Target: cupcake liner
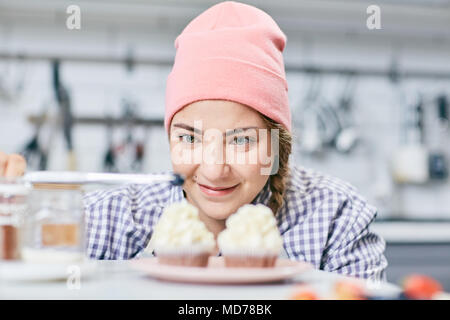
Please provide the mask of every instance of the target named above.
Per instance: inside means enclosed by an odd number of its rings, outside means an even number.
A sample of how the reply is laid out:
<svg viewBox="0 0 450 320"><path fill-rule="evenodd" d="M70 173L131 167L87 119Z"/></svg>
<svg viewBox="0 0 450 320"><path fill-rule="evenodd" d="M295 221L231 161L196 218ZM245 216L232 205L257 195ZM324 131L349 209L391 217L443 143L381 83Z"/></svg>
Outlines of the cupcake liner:
<svg viewBox="0 0 450 320"><path fill-rule="evenodd" d="M269 250L248 248L246 249L224 249L221 251L224 258L226 268L227 267L242 267L246 268L251 267L266 268L270 268L275 266L279 253L274 252Z"/></svg>
<svg viewBox="0 0 450 320"><path fill-rule="evenodd" d="M202 253L204 254L188 255L177 255L163 254L159 254L157 257L159 263L169 265L177 266L200 267L207 267L210 254L208 253Z"/></svg>
<svg viewBox="0 0 450 320"><path fill-rule="evenodd" d="M155 248L154 251L159 263L163 264L179 266L206 267L208 263L209 256L211 255L211 251L207 250L203 247L191 247L189 248Z"/></svg>

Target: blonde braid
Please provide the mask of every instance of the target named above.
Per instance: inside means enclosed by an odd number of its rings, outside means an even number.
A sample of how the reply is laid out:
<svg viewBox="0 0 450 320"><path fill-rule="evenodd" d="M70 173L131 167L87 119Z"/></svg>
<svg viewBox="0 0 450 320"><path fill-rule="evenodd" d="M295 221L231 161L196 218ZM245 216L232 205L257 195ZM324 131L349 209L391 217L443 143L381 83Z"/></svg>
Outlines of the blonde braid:
<svg viewBox="0 0 450 320"><path fill-rule="evenodd" d="M270 189L272 193L268 205L273 212L275 217L284 204L284 197L290 178L289 157L292 151L292 136L289 131L287 131L285 127L269 118L263 115L262 116L269 130L278 128L279 132L278 141L275 142L279 144L278 153L274 155L278 158L278 169L276 173L270 176Z"/></svg>

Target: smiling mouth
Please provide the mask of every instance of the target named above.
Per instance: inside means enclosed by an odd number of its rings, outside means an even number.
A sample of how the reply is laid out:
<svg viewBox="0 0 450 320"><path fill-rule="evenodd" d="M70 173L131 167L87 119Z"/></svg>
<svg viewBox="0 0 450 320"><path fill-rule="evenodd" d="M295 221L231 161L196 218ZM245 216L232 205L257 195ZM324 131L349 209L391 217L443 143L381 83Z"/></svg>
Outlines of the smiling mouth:
<svg viewBox="0 0 450 320"><path fill-rule="evenodd" d="M229 187L212 187L205 185L197 183L201 186L208 189L216 191L223 190L231 189L237 186L239 184Z"/></svg>
<svg viewBox="0 0 450 320"><path fill-rule="evenodd" d="M240 183L230 187L212 187L204 185L197 183L200 189L205 195L210 196L222 196L227 195L233 192L240 184Z"/></svg>

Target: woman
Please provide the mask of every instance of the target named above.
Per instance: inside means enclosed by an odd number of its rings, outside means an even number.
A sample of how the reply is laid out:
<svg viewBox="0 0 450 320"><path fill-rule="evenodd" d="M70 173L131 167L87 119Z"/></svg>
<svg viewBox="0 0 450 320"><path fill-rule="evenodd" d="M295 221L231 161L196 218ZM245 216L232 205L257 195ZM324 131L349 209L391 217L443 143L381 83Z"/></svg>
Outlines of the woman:
<svg viewBox="0 0 450 320"><path fill-rule="evenodd" d="M292 259L308 261L318 269L376 280L384 280L387 262L384 256L385 241L369 230L369 226L376 216L376 209L365 201L352 186L337 179L289 163L291 148L291 116L288 103L287 86L282 53L286 43L286 37L269 15L255 7L235 2L223 2L210 8L191 21L175 41L176 52L175 63L167 81L165 127L169 137L173 171L186 175L186 183L181 187L162 182L143 186L131 185L107 191L99 191L86 195L85 200L88 239L87 250L90 257L98 259L128 259L140 255L145 249L151 237L153 228L167 205L185 199L199 209L201 219L215 236L225 228L225 220L241 206L248 203L262 203L270 207L277 219L279 229L284 241L285 254ZM23 159L2 154L6 174L22 174L24 170Z"/></svg>

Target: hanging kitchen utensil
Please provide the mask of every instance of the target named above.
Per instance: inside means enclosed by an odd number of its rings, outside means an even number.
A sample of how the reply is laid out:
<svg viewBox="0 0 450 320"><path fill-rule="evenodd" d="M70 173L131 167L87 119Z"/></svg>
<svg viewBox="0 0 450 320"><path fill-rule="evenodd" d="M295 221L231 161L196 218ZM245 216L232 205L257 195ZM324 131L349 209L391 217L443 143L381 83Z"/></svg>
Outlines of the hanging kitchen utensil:
<svg viewBox="0 0 450 320"><path fill-rule="evenodd" d="M141 141L136 141L135 146L135 158L132 164L132 168L134 172L138 172L142 171L143 161L145 153L145 146L143 142ZM144 141L146 141L145 138Z"/></svg>
<svg viewBox="0 0 450 320"><path fill-rule="evenodd" d="M122 99L121 103L122 111L122 120L124 124L125 138L121 144L114 146L113 156L110 156L106 159L113 160L115 168L118 172L140 172L142 169L142 165L144 154L144 144L136 139L135 138L135 125L137 117L136 115L137 105L133 98L126 94ZM126 79L124 86L128 91L132 91L132 84L130 81L135 68L134 55L134 49L129 45L125 61L125 68L127 75L124 79Z"/></svg>
<svg viewBox="0 0 450 320"><path fill-rule="evenodd" d="M27 165L30 168L37 168L40 170L46 170L47 166L47 162L48 158L46 153L42 149L39 143L40 126L36 129L35 133L29 141L25 145L22 151L18 152L26 159Z"/></svg>
<svg viewBox="0 0 450 320"><path fill-rule="evenodd" d="M24 86L26 77L27 69L26 61L23 57L19 57L18 61L15 63L11 62L7 63L4 69L0 74L0 100L6 101L6 105L10 106L17 103L21 96L24 91Z"/></svg>
<svg viewBox="0 0 450 320"><path fill-rule="evenodd" d="M46 145L42 143L42 136L44 136L45 130L53 127L53 124L46 123L47 121L49 110L49 104L45 103L44 105L44 109L39 118L43 120L35 122L35 128L33 136L30 139L25 145L18 153L22 155L25 159L27 163L27 167L31 169L43 170L47 170L48 160L48 156L49 144ZM53 135L50 133L49 138Z"/></svg>
<svg viewBox="0 0 450 320"><path fill-rule="evenodd" d="M68 170L76 170L76 157L74 151L72 134L73 122L74 124L71 107L71 102L69 93L67 89L62 83L60 73L60 62L57 60L52 61L52 62L52 79L53 87L57 103L60 109L60 113L62 118L63 131L67 146L68 152L68 162L67 164Z"/></svg>
<svg viewBox="0 0 450 320"><path fill-rule="evenodd" d="M341 125L336 111L332 105L322 97L321 102L318 106L318 112L320 119L322 135L322 140L324 144L329 147L334 147L336 138L341 130Z"/></svg>
<svg viewBox="0 0 450 320"><path fill-rule="evenodd" d="M355 146L358 140L356 130L353 123L350 118L352 98L355 83L353 74L349 74L346 82L337 107L335 107L324 98L319 96L318 85L313 82L307 95L305 100L306 108L301 114L302 131L301 150L311 154L319 154L324 146L335 148L340 152L347 153L351 151Z"/></svg>
<svg viewBox="0 0 450 320"><path fill-rule="evenodd" d="M394 180L399 183L415 183L419 184L424 183L429 180L428 160L428 152L426 147L423 142L424 141L423 100L422 96L419 94L414 104L408 105L405 113L405 117L403 125L404 141L402 145L394 152L392 167Z"/></svg>
<svg viewBox="0 0 450 320"><path fill-rule="evenodd" d="M297 128L301 130L304 124L304 120L303 115L304 111L309 107L309 105L317 99L320 89L320 78L315 74L311 74L308 78L308 89L304 92L306 92L303 98L300 99L299 103L295 103L295 109L292 115L292 120L295 128Z"/></svg>
<svg viewBox="0 0 450 320"><path fill-rule="evenodd" d="M299 143L300 151L309 154L320 154L323 146L322 135L320 128L320 122L321 120L318 114L317 106L319 103L318 99L321 88L321 76L315 73L310 76L310 83L309 88L302 103L304 107L294 113L294 118L295 124L300 130L300 139Z"/></svg>
<svg viewBox="0 0 450 320"><path fill-rule="evenodd" d="M358 142L358 134L354 122L352 118L353 110L352 106L353 102L353 95L355 90L356 82L354 74L349 74L345 83L344 89L338 103L337 110L336 114L339 122L339 131L336 136L334 140L334 145L337 151L344 153L349 153L354 149Z"/></svg>
<svg viewBox="0 0 450 320"><path fill-rule="evenodd" d="M122 120L124 124L124 130L125 137L122 143L119 144L114 147L114 159L118 172L136 172L141 170L141 159L137 158L142 156L139 153L144 150L138 150L140 143L135 140L134 135L134 125L136 117L135 113L136 105L130 98L122 98L122 109L123 111Z"/></svg>
<svg viewBox="0 0 450 320"><path fill-rule="evenodd" d="M446 95L442 95L438 96L436 100L437 114L438 123L437 128L437 145L433 152L432 151L429 157L429 174L431 179L436 180L445 180L448 176L448 165L446 155L442 147L445 143L445 140L443 136L446 132L448 125L449 118L448 117L448 112L449 104Z"/></svg>
<svg viewBox="0 0 450 320"><path fill-rule="evenodd" d="M307 108L303 113L303 121L307 124L303 126L303 130L301 135L300 144L300 150L308 154L319 154L322 150L322 145L321 134L319 128L319 122L318 124L319 118L317 112L314 108Z"/></svg>
<svg viewBox="0 0 450 320"><path fill-rule="evenodd" d="M118 170L116 164L115 148L113 140L113 125L112 121L110 117L106 117L106 128L107 150L104 156L103 165L103 169L107 172L118 172Z"/></svg>

